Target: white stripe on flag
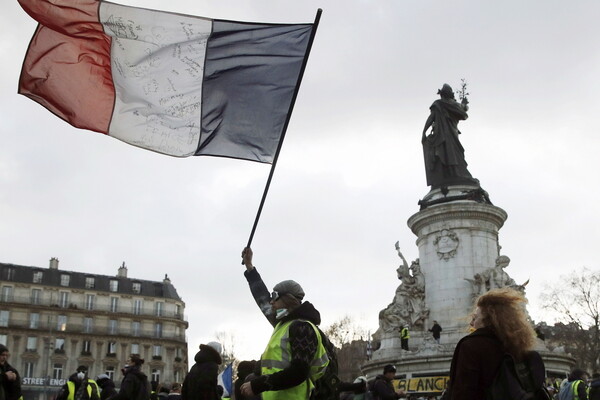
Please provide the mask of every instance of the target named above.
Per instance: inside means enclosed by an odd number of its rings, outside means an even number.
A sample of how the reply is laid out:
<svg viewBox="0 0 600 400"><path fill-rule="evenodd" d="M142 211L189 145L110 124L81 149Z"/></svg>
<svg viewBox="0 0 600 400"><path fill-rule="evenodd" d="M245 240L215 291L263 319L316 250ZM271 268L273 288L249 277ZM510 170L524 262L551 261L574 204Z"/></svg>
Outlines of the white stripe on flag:
<svg viewBox="0 0 600 400"><path fill-rule="evenodd" d="M105 33L112 37L111 55L112 75L116 94L115 105L109 131L109 135L136 146L175 156L184 157L192 155L196 152L200 137L200 128L203 74L206 46L212 27L212 21L204 18L168 13L152 10L129 7L102 1L100 8L100 20L105 29Z"/></svg>

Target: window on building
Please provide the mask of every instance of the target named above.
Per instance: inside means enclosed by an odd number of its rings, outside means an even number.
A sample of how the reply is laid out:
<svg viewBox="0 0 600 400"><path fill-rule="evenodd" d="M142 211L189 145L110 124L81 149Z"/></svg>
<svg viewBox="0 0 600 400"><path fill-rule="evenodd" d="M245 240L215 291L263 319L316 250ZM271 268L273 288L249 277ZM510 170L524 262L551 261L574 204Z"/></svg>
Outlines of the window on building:
<svg viewBox="0 0 600 400"><path fill-rule="evenodd" d="M108 333L111 334L117 334L118 323L117 320L111 319L110 321L109 319L108 329Z"/></svg>
<svg viewBox="0 0 600 400"><path fill-rule="evenodd" d="M140 299L134 299L133 306L133 314L138 315L142 314L141 313L142 307L142 300Z"/></svg>
<svg viewBox="0 0 600 400"><path fill-rule="evenodd" d="M117 348L117 343L115 342L108 342L108 353L111 354L116 354Z"/></svg>
<svg viewBox="0 0 600 400"><path fill-rule="evenodd" d="M33 336L30 336L27 338L26 351L36 351L37 349L37 337Z"/></svg>
<svg viewBox="0 0 600 400"><path fill-rule="evenodd" d="M11 281L14 279L15 273L15 269L13 268L6 268L6 280Z"/></svg>
<svg viewBox="0 0 600 400"><path fill-rule="evenodd" d="M89 317L84 317L83 324L83 332L86 333L92 333L93 331L93 318Z"/></svg>
<svg viewBox="0 0 600 400"><path fill-rule="evenodd" d="M95 295L91 294L87 294L86 297L86 301L85 306L86 310L92 310L94 309L95 299Z"/></svg>
<svg viewBox="0 0 600 400"><path fill-rule="evenodd" d="M109 379L114 380L115 367L113 366L107 366L106 370L105 372L107 376L108 374Z"/></svg>
<svg viewBox="0 0 600 400"><path fill-rule="evenodd" d="M5 334L0 334L0 344L5 345L6 347L7 343L7 335Z"/></svg>
<svg viewBox="0 0 600 400"><path fill-rule="evenodd" d="M152 369L152 379L153 381L160 382L160 370L158 369Z"/></svg>
<svg viewBox="0 0 600 400"><path fill-rule="evenodd" d="M57 318L57 325L56 330L59 331L65 331L67 326L67 316L65 315L58 315Z"/></svg>
<svg viewBox="0 0 600 400"><path fill-rule="evenodd" d="M163 316L164 304L164 302L156 302L155 305L155 315L159 317Z"/></svg>
<svg viewBox="0 0 600 400"><path fill-rule="evenodd" d="M140 354L139 349L139 344L135 343L132 343L131 346L131 354Z"/></svg>
<svg viewBox="0 0 600 400"><path fill-rule="evenodd" d="M82 353L87 353L85 354L91 355L91 341L89 340L84 340L82 343Z"/></svg>
<svg viewBox="0 0 600 400"><path fill-rule="evenodd" d="M63 308L69 307L68 306L69 292L60 292L59 295L59 306Z"/></svg>
<svg viewBox="0 0 600 400"><path fill-rule="evenodd" d="M70 280L70 275L66 274L61 274L61 278L60 282L61 286L69 286Z"/></svg>
<svg viewBox="0 0 600 400"><path fill-rule="evenodd" d="M181 379L182 375L180 370L175 370L174 375L175 378L175 382L181 382Z"/></svg>
<svg viewBox="0 0 600 400"><path fill-rule="evenodd" d="M0 310L0 327L8 327L10 315L10 312L6 310Z"/></svg>
<svg viewBox="0 0 600 400"><path fill-rule="evenodd" d="M53 367L53 379L62 379L63 373L63 365L58 363L55 363Z"/></svg>
<svg viewBox="0 0 600 400"><path fill-rule="evenodd" d="M118 302L119 298L117 297L111 297L110 300L110 311L115 313L118 312Z"/></svg>
<svg viewBox="0 0 600 400"><path fill-rule="evenodd" d="M137 282L133 282L132 287L133 292L137 294L140 294L141 292L141 283Z"/></svg>
<svg viewBox="0 0 600 400"><path fill-rule="evenodd" d="M42 283L43 277L43 272L41 271L36 271L34 272L33 273L33 283Z"/></svg>
<svg viewBox="0 0 600 400"><path fill-rule="evenodd" d="M176 318L181 318L181 309L180 305L175 305L175 314Z"/></svg>
<svg viewBox="0 0 600 400"><path fill-rule="evenodd" d="M95 278L93 277L86 277L85 282L85 288L87 289L91 289L95 288Z"/></svg>
<svg viewBox="0 0 600 400"><path fill-rule="evenodd" d="M23 372L23 377L30 378L34 377L34 373L33 375L34 369L34 363L32 362L25 362Z"/></svg>
<svg viewBox="0 0 600 400"><path fill-rule="evenodd" d="M55 350L64 351L65 349L65 339L63 338L56 338L55 343Z"/></svg>
<svg viewBox="0 0 600 400"><path fill-rule="evenodd" d="M38 313L30 313L29 318L29 328L32 329L37 329L39 328L40 314Z"/></svg>
<svg viewBox="0 0 600 400"><path fill-rule="evenodd" d="M162 346L160 345L154 345L153 348L153 356L162 356Z"/></svg>
<svg viewBox="0 0 600 400"><path fill-rule="evenodd" d="M156 323L155 326L155 337L157 338L161 338L162 336L162 323Z"/></svg>
<svg viewBox="0 0 600 400"><path fill-rule="evenodd" d="M132 335L138 337L136 336L140 336L141 330L141 323L138 321L133 321L132 324Z"/></svg>
<svg viewBox="0 0 600 400"><path fill-rule="evenodd" d="M110 280L109 283L109 290L112 292L117 292L118 290L118 280Z"/></svg>
<svg viewBox="0 0 600 400"><path fill-rule="evenodd" d="M175 337L178 338L179 338L181 334L181 330L180 326L175 326Z"/></svg>
<svg viewBox="0 0 600 400"><path fill-rule="evenodd" d="M31 292L31 304L35 305L39 305L41 301L41 289L32 289Z"/></svg>
<svg viewBox="0 0 600 400"><path fill-rule="evenodd" d="M3 302L12 302L13 298L13 290L12 286L3 286L1 291L1 295L0 300Z"/></svg>

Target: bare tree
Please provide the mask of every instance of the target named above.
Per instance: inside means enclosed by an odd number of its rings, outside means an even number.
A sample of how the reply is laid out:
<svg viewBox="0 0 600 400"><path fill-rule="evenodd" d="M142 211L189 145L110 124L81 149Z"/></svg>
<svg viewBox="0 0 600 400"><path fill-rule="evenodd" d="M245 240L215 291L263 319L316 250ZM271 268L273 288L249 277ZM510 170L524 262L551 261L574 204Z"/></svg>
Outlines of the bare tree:
<svg viewBox="0 0 600 400"><path fill-rule="evenodd" d="M338 376L344 381L351 381L358 376L362 374L360 367L366 360L366 351L368 336L367 330L357 324L351 316L346 315L341 318L330 325L323 331L337 348L338 372Z"/></svg>
<svg viewBox="0 0 600 400"><path fill-rule="evenodd" d="M366 339L367 335L366 330L358 325L351 316L345 315L323 330L329 339L337 348L341 348L344 344L348 344L355 340Z"/></svg>
<svg viewBox="0 0 600 400"><path fill-rule="evenodd" d="M564 323L576 330L579 334L572 337L570 342L563 344L577 347L580 357L579 362L592 370L597 370L599 366L600 342L600 271L591 271L584 267L579 271L563 276L555 283L547 287L541 296L542 307L546 310L554 311L554 316L557 321ZM576 336L583 339L573 344Z"/></svg>
<svg viewBox="0 0 600 400"><path fill-rule="evenodd" d="M234 363L236 366L235 346L236 342L235 335L231 333L223 331L218 331L214 333L217 340L222 346L222 354L221 354L223 361L220 370L224 369L228 363Z"/></svg>

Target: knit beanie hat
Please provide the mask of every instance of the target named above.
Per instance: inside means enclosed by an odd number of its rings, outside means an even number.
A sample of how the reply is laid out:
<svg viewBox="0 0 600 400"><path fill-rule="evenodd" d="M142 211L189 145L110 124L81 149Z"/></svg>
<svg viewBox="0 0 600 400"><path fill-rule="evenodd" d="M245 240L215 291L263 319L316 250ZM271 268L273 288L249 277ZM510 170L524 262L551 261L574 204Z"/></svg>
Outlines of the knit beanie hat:
<svg viewBox="0 0 600 400"><path fill-rule="evenodd" d="M290 294L291 295L300 301L302 301L305 295L305 293L300 285L296 282L292 280L286 280L281 282L274 286L273 290L279 294L280 297L286 294Z"/></svg>

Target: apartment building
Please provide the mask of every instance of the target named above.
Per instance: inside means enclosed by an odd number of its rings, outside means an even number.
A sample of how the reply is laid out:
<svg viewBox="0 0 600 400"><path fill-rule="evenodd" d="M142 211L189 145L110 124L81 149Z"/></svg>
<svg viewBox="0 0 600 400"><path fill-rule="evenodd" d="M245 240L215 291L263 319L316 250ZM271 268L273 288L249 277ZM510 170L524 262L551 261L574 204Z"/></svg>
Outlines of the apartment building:
<svg viewBox="0 0 600 400"><path fill-rule="evenodd" d="M50 400L79 365L87 365L91 378L106 372L118 386L122 377L121 369L129 354L140 354L146 361L142 368L150 379L165 382L181 382L187 370L187 343L185 334L188 324L184 316L185 305L167 276L161 282L127 277L127 269L124 262L114 277L90 273L59 270L59 260L53 257L48 268L0 263L0 342L8 347L11 353L9 363L20 371L25 399L38 400Z"/></svg>

